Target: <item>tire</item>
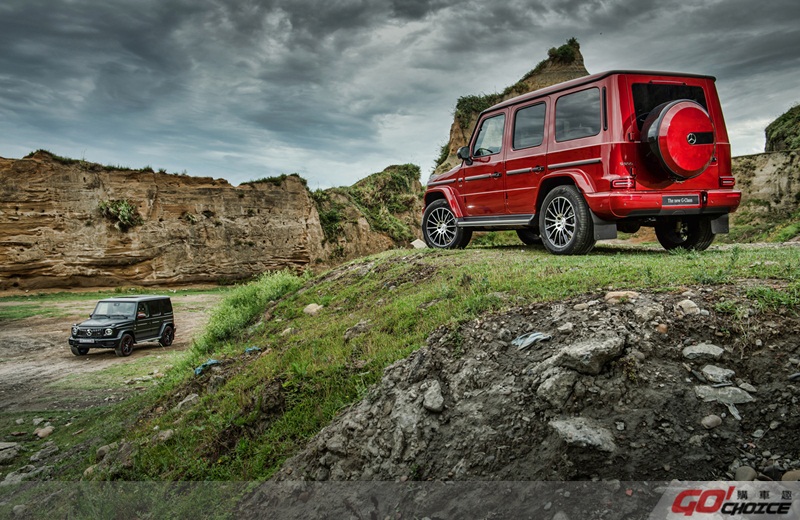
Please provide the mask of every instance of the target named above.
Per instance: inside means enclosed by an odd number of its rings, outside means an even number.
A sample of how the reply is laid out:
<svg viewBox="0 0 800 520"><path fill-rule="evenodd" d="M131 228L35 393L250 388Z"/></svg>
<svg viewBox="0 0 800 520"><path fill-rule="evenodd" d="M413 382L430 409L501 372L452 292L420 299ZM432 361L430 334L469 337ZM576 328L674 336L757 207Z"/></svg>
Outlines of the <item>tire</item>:
<svg viewBox="0 0 800 520"><path fill-rule="evenodd" d="M641 133L643 141L647 143L651 152L668 175L678 180L691 179L703 173L713 161L716 141L714 125L708 113L703 106L693 100L681 99L661 104L653 109L643 123Z"/></svg>
<svg viewBox="0 0 800 520"><path fill-rule="evenodd" d="M679 217L658 222L655 226L655 230L656 236L660 244L667 250L673 250L679 248L690 250L702 251L708 248L714 240L715 235L712 233L710 220L706 218L695 218Z"/></svg>
<svg viewBox="0 0 800 520"><path fill-rule="evenodd" d="M118 357L125 357L130 356L133 350L134 339L131 334L126 333L122 337L118 345L115 349L115 352Z"/></svg>
<svg viewBox="0 0 800 520"><path fill-rule="evenodd" d="M529 228L516 230L517 235L524 244L529 245L537 245L542 244L542 240L539 234L533 230Z"/></svg>
<svg viewBox="0 0 800 520"><path fill-rule="evenodd" d="M543 202L539 217L539 228L543 245L550 253L562 255L580 255L588 253L595 246L593 223L588 206L576 187L571 185L563 185L556 187L547 194Z"/></svg>
<svg viewBox="0 0 800 520"><path fill-rule="evenodd" d="M160 344L165 347L169 347L173 343L174 337L174 332L172 326L166 326L164 332L159 340Z"/></svg>
<svg viewBox="0 0 800 520"><path fill-rule="evenodd" d="M422 224L422 232L424 240L429 247L439 249L456 249L465 248L471 240L472 234L472 230L461 228L456 225L456 218L446 201L443 199L438 199L427 206L423 215Z"/></svg>
<svg viewBox="0 0 800 520"><path fill-rule="evenodd" d="M89 348L85 347L81 347L71 346L71 352L76 356L83 356L88 354Z"/></svg>

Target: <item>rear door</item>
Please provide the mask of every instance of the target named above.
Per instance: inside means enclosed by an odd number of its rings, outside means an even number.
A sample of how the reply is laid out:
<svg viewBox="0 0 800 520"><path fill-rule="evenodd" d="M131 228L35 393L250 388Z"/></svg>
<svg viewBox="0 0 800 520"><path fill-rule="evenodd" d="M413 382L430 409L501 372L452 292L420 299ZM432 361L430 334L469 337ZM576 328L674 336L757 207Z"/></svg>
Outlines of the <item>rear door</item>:
<svg viewBox="0 0 800 520"><path fill-rule="evenodd" d="M506 147L504 141L504 137L506 121L506 110L488 115L481 120L470 149L471 153L472 164L464 164L459 175L459 190L463 198L465 210L468 216L502 216L505 212L504 180Z"/></svg>
<svg viewBox="0 0 800 520"><path fill-rule="evenodd" d="M533 214L535 210L535 203L540 180L547 168L546 157L547 148L546 123L548 108L547 98L517 107L512 110L512 125L510 133L511 142L506 157L506 211L510 214Z"/></svg>

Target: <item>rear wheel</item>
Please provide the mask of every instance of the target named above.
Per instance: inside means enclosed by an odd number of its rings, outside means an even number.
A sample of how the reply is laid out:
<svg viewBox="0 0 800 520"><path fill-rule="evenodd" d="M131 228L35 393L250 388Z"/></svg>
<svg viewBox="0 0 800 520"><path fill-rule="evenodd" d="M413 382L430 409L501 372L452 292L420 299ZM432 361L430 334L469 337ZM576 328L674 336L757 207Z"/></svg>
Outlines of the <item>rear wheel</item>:
<svg viewBox="0 0 800 520"><path fill-rule="evenodd" d="M539 226L542 242L547 250L553 254L572 255L579 255L588 253L595 246L593 223L588 206L576 187L569 185L564 185L556 187L548 193L543 202L539 218Z"/></svg>
<svg viewBox="0 0 800 520"><path fill-rule="evenodd" d="M131 355L133 349L134 339L132 335L127 333L122 336L119 343L115 350L116 355L120 357L125 357Z"/></svg>
<svg viewBox="0 0 800 520"><path fill-rule="evenodd" d="M88 354L89 348L85 347L81 347L71 346L71 352L76 356L82 356Z"/></svg>
<svg viewBox="0 0 800 520"><path fill-rule="evenodd" d="M465 248L471 240L472 234L472 230L461 228L457 226L456 217L444 199L439 199L428 205L423 215L422 226L423 237L427 245L432 248L448 249Z"/></svg>
<svg viewBox="0 0 800 520"><path fill-rule="evenodd" d="M715 238L712 232L710 219L704 218L675 218L660 222L655 225L655 230L656 236L660 244L667 250L671 250L679 248L702 251L708 248Z"/></svg>
<svg viewBox="0 0 800 520"><path fill-rule="evenodd" d="M542 240L539 234L531 229L520 229L516 231L518 236L523 243L527 245L537 245L542 243Z"/></svg>
<svg viewBox="0 0 800 520"><path fill-rule="evenodd" d="M174 332L172 326L167 326L164 331L164 332L159 340L159 342L162 346L166 347L170 346L173 342L174 338Z"/></svg>

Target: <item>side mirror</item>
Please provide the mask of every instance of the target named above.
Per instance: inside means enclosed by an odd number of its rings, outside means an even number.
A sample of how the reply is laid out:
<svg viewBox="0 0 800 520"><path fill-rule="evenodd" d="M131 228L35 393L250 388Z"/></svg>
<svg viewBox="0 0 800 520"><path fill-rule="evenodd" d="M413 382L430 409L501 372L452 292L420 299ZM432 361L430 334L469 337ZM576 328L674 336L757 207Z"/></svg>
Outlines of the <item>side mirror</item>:
<svg viewBox="0 0 800 520"><path fill-rule="evenodd" d="M468 165L472 165L472 160L470 156L469 146L465 146L460 148L459 148L457 152L457 157L465 161Z"/></svg>

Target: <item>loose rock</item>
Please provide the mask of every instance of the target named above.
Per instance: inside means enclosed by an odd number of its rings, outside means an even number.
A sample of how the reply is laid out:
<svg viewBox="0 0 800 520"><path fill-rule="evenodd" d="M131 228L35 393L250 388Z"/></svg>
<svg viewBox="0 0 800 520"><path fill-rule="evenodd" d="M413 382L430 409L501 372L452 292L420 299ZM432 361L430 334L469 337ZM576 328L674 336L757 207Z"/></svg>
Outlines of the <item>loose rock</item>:
<svg viewBox="0 0 800 520"><path fill-rule="evenodd" d="M712 344L701 343L701 344L689 346L683 349L682 353L684 358L692 360L705 358L710 359L719 359L724 353L724 349Z"/></svg>
<svg viewBox="0 0 800 520"><path fill-rule="evenodd" d="M552 421L549 424L568 445L586 448L594 448L606 452L614 452L617 448L614 441L613 434L608 430L600 426L597 426L587 419L579 417Z"/></svg>
<svg viewBox="0 0 800 520"><path fill-rule="evenodd" d="M41 428L37 428L34 432L35 435L41 439L47 438L48 436L52 434L54 430L54 426L46 426L48 427Z"/></svg>
<svg viewBox="0 0 800 520"><path fill-rule="evenodd" d="M436 413L442 412L444 408L444 398L441 391L441 386L438 380L434 380L429 383L428 388L425 392L423 399L423 405L426 410Z"/></svg>
<svg viewBox="0 0 800 520"><path fill-rule="evenodd" d="M0 442L0 464L4 464L10 461L16 457L19 451L19 443L13 442Z"/></svg>
<svg viewBox="0 0 800 520"><path fill-rule="evenodd" d="M712 383L725 383L730 382L731 378L736 374L733 370L722 368L712 365L707 365L702 368L702 373L707 380Z"/></svg>
<svg viewBox="0 0 800 520"><path fill-rule="evenodd" d="M675 308L676 314L680 317L688 315L693 315L700 314L700 308L693 301L689 299L685 299L677 303Z"/></svg>
<svg viewBox="0 0 800 520"><path fill-rule="evenodd" d="M593 339L569 345L563 349L560 365L577 371L586 374L596 375L600 373L607 362L620 356L624 347L624 341L620 336L615 336Z"/></svg>
<svg viewBox="0 0 800 520"><path fill-rule="evenodd" d="M718 415L712 414L705 417L701 420L701 424L705 429L709 430L715 428L721 424L722 424L722 419Z"/></svg>
<svg viewBox="0 0 800 520"><path fill-rule="evenodd" d="M758 475L758 472L754 468L747 466L741 466L735 470L734 481L754 481Z"/></svg>
<svg viewBox="0 0 800 520"><path fill-rule="evenodd" d="M310 303L312 304L307 305L303 310L304 313L311 316L316 316L323 307L323 306L314 303Z"/></svg>

